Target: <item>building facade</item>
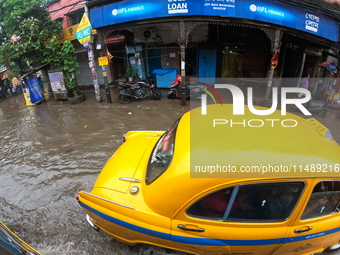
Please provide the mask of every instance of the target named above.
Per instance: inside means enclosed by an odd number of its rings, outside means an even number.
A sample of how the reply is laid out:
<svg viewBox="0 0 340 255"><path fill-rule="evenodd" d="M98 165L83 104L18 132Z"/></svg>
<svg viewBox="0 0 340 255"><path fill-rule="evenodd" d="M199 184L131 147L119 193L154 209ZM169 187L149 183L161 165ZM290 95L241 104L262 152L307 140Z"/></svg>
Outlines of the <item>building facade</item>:
<svg viewBox="0 0 340 255"><path fill-rule="evenodd" d="M260 1L238 0L171 0L163 1L151 0L147 2L139 0L127 0L125 1L93 1L89 2L91 24L98 32L96 41L111 59L109 66L109 81L115 82L124 76L124 71L128 64L133 65L138 76L143 77L150 75L156 77L152 70L159 69L174 68L180 72L182 55L181 49L185 48L185 72L187 77L195 77L199 79L210 78L212 84L215 77L237 77L258 78L267 77L273 53L278 52L279 57L275 75L279 77L301 77L306 70L312 70L313 76L327 75L327 70L320 70L317 65L327 60L337 63L339 54L337 13L330 14L334 8L328 3L316 7L311 4L304 6L288 1Z"/></svg>
<svg viewBox="0 0 340 255"><path fill-rule="evenodd" d="M84 1L74 0L59 0L55 1L52 1L47 8L50 14L51 19L60 21L63 29L62 34L59 39L61 43L66 40L70 40L75 48L76 52L75 52L79 66L79 73L76 77L77 81L80 86L93 86L93 81L92 74L89 67L89 61L88 52L78 41L75 36L78 26L85 11ZM103 83L103 77L101 72L97 72L97 76L100 83ZM92 30L93 37L96 33L96 30ZM95 53L98 54L97 50Z"/></svg>
<svg viewBox="0 0 340 255"><path fill-rule="evenodd" d="M124 80L127 66L132 65L139 79L151 76L157 79L157 70L162 69L175 70L188 78L194 78L214 83L215 78L228 78L239 77L251 79L268 77L273 54L278 52L278 63L275 69L274 77L287 78L296 78L296 82L284 86L297 86L299 80L306 71L311 72L313 77L328 77L333 73L318 65L324 62L332 62L337 65L340 52L339 39L339 24L340 10L328 2L312 0L307 2L280 0L253 1L247 0L168 0L164 1L150 0L146 2L141 0L110 1L100 0L86 1L92 26L96 31L92 41L96 57L106 55L110 59L108 67L108 81L112 84ZM76 30L77 23L84 12L84 2L74 0L68 1L61 0L52 3L49 7L52 19L61 19L66 39L69 35L76 48L81 74L77 78L80 85L91 85L91 73L89 72L87 52L71 34ZM311 84L315 91L323 85ZM99 71L98 82L104 84Z"/></svg>

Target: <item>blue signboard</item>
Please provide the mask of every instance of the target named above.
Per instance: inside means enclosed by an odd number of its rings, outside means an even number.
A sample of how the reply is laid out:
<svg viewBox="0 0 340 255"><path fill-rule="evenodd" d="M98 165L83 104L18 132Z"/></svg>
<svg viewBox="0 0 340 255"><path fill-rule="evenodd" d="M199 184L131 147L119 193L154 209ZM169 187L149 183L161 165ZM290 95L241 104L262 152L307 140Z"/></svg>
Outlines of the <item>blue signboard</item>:
<svg viewBox="0 0 340 255"><path fill-rule="evenodd" d="M39 83L37 77L33 77L35 78L31 78L27 79L27 84L29 91L31 104L32 102L33 104L39 102L44 99L44 95L41 89L40 88Z"/></svg>
<svg viewBox="0 0 340 255"><path fill-rule="evenodd" d="M91 22L93 28L97 28L114 24L138 20L165 17L200 15L231 17L262 21L296 29L316 35L336 42L338 38L338 22L320 14L309 11L276 1L268 0L259 1L249 0L146 0L127 0L120 2L111 4L90 10Z"/></svg>

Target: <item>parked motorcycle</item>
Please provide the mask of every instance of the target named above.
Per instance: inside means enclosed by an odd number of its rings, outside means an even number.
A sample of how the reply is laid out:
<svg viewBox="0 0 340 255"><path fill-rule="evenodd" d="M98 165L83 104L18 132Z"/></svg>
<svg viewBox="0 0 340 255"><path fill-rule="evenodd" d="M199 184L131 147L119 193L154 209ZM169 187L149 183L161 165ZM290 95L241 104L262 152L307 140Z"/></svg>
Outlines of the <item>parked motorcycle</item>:
<svg viewBox="0 0 340 255"><path fill-rule="evenodd" d="M139 81L135 83L120 83L118 84L119 96L119 101L124 104L127 104L131 102L133 98L138 99L144 98L148 96L149 96L154 100L158 100L162 98L162 96L161 91L157 87L155 81L150 77L147 78L147 79Z"/></svg>
<svg viewBox="0 0 340 255"><path fill-rule="evenodd" d="M195 84L189 85L188 83L186 86L186 98L188 99L192 98L195 99L200 99L202 94L206 93L203 91L207 89L207 88L205 85L198 83ZM182 79L181 75L177 75L175 81L173 81L170 85L170 90L167 96L168 99L181 98L181 87Z"/></svg>

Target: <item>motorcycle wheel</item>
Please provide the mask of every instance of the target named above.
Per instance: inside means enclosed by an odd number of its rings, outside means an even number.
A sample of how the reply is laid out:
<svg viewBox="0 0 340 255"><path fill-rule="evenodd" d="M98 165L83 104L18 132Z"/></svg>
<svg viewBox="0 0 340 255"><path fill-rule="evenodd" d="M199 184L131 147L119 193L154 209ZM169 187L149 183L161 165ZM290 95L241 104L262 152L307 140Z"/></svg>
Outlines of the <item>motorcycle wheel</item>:
<svg viewBox="0 0 340 255"><path fill-rule="evenodd" d="M175 97L175 93L171 91L170 91L167 96L168 99L174 99Z"/></svg>
<svg viewBox="0 0 340 255"><path fill-rule="evenodd" d="M295 112L299 109L297 108L294 104L291 108L290 112L294 113Z"/></svg>
<svg viewBox="0 0 340 255"><path fill-rule="evenodd" d="M160 90L157 88L155 88L151 90L151 98L154 100L158 100L162 98L162 94Z"/></svg>
<svg viewBox="0 0 340 255"><path fill-rule="evenodd" d="M190 94L190 99L199 100L202 98L202 94L204 93L199 92L195 92Z"/></svg>
<svg viewBox="0 0 340 255"><path fill-rule="evenodd" d="M121 94L119 94L119 100L122 104L126 104L131 103L132 99L131 97L128 97Z"/></svg>

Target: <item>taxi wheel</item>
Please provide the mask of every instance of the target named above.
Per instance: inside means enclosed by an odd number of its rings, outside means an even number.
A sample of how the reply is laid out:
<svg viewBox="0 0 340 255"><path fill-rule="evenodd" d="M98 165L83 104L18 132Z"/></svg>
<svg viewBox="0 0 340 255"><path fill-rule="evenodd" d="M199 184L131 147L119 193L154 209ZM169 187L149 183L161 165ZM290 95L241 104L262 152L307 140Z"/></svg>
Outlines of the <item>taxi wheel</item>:
<svg viewBox="0 0 340 255"><path fill-rule="evenodd" d="M336 250L340 249L340 242L337 244L332 246L325 249L325 252L332 252Z"/></svg>

